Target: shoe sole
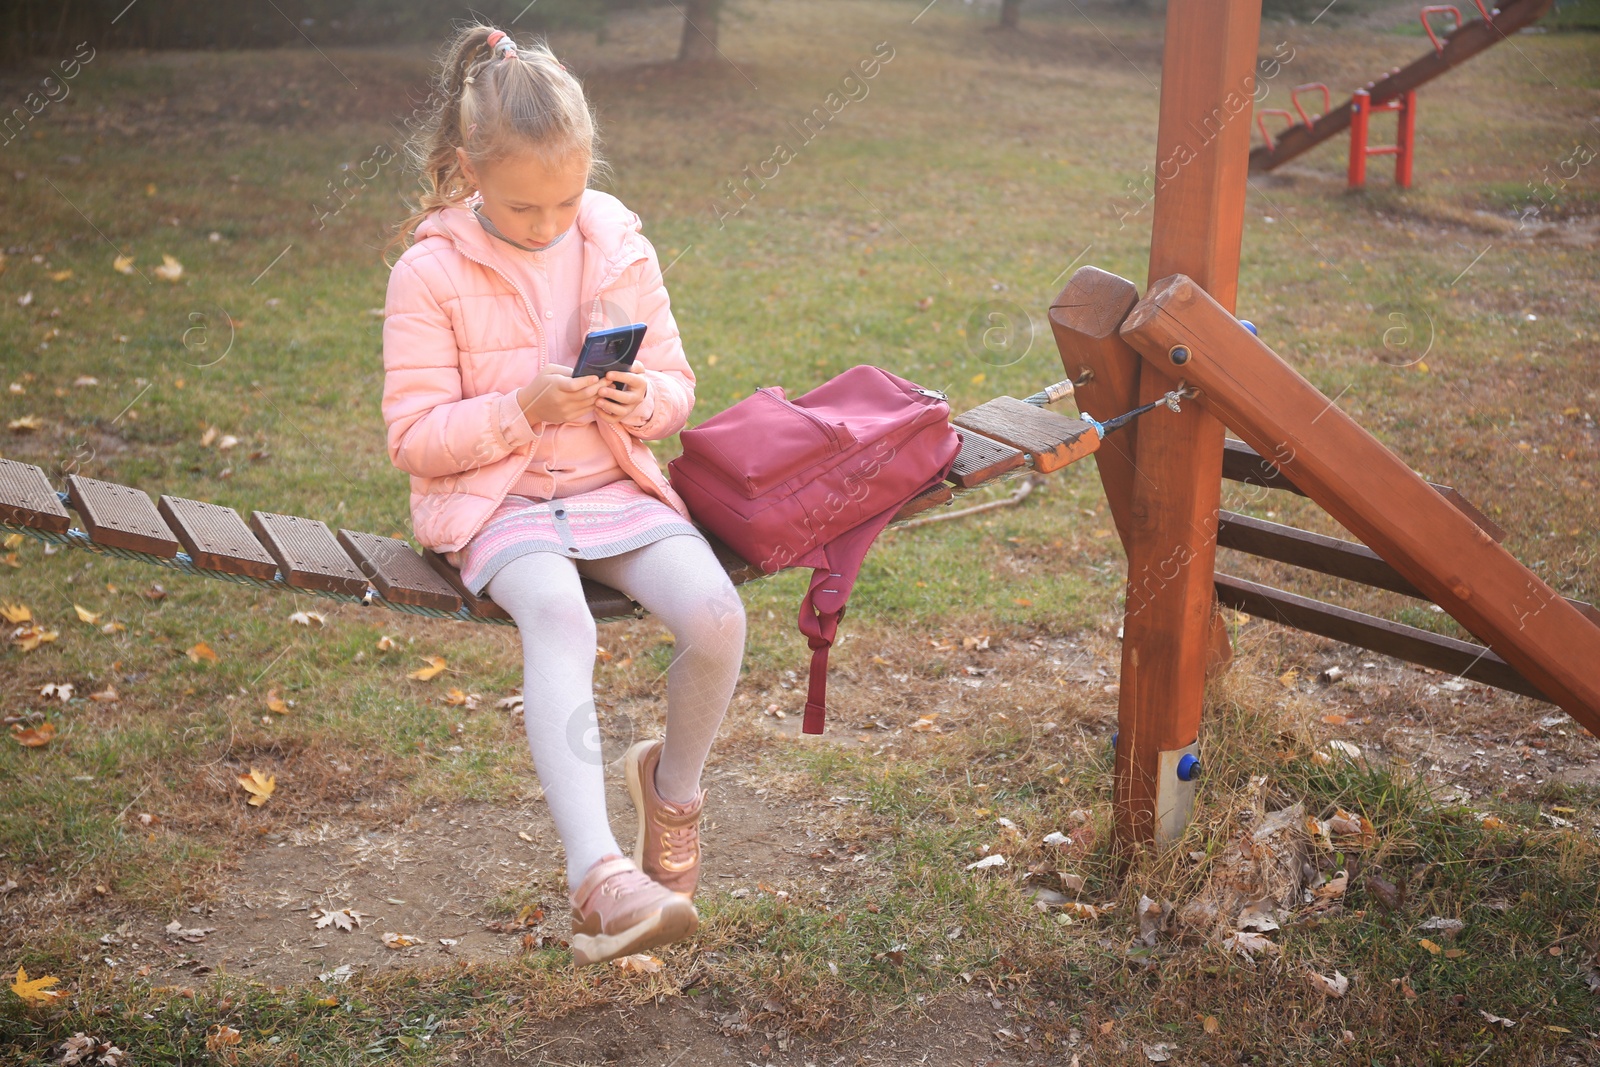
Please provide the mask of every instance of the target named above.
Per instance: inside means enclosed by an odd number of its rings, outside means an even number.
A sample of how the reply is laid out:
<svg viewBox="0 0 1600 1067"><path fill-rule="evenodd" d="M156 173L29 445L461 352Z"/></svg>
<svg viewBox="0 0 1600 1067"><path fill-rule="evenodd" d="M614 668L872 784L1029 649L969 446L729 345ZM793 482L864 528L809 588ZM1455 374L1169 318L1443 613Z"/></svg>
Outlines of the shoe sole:
<svg viewBox="0 0 1600 1067"><path fill-rule="evenodd" d="M575 966L584 966L602 962L680 940L693 934L699 928L697 911L687 897L677 894L652 915L624 931L611 935L574 934L570 941Z"/></svg>

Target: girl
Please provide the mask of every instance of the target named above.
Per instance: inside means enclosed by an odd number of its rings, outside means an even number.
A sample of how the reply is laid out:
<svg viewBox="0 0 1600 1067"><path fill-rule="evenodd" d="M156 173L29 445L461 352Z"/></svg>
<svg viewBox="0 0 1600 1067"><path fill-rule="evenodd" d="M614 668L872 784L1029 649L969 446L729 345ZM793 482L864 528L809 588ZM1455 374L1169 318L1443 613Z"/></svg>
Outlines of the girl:
<svg viewBox="0 0 1600 1067"><path fill-rule="evenodd" d="M524 652L524 720L535 769L566 854L575 962L590 964L683 938L698 927L692 896L699 879L700 774L738 677L746 622L739 596L645 443L682 429L694 402L695 377L685 358L653 247L640 233L640 220L613 196L586 187L605 167L584 91L544 44L520 48L504 32L478 24L456 34L437 78L434 114L413 145L424 188L418 214L404 225L412 243L392 268L384 322L384 411L389 456L411 479L411 507L416 537L460 567L465 585L503 607L518 624ZM637 742L624 757L628 787L638 815L638 840L630 861L609 830L593 690L596 631L579 579L588 577L625 593L662 619L675 636L677 651L668 669L666 737ZM636 322L649 328L632 370L574 379L570 374L587 331Z"/></svg>

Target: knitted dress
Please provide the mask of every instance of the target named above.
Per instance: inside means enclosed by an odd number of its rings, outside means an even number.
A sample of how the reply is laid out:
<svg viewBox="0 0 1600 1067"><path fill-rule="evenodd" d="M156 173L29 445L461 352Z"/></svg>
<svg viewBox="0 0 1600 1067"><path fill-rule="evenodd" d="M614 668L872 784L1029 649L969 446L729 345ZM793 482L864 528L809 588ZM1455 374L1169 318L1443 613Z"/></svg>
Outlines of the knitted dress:
<svg viewBox="0 0 1600 1067"><path fill-rule="evenodd" d="M646 492L615 463L591 411L576 422L548 425L530 455L527 468L481 530L454 556L465 585L479 595L498 571L514 559L531 552L551 552L575 559L603 558L636 549L667 536L682 534L704 539L703 534L666 503ZM580 288L583 242L572 227L541 249L530 249L503 236L481 212L475 212L486 231L512 247L518 278L538 313L549 345L548 362L571 367L576 364L585 319ZM576 454L608 457L607 467L581 484L565 484L557 477Z"/></svg>

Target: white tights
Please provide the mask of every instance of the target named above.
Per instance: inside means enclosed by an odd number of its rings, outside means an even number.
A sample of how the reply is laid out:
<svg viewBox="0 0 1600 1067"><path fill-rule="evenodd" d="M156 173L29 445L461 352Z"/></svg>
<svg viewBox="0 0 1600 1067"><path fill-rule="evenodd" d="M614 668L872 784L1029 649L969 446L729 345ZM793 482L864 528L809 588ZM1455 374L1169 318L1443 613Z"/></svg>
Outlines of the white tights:
<svg viewBox="0 0 1600 1067"><path fill-rule="evenodd" d="M625 593L662 621L676 638L668 671L665 743L654 781L665 800L688 801L697 794L702 769L737 682L744 650L745 616L741 599L708 545L696 536L672 535L631 551L602 559L574 560L548 552L533 552L507 563L488 583L488 594L516 620L524 647L524 724L538 778L565 851L569 887L575 887L590 865L606 853L624 853L610 831L604 789L604 766L593 693L597 626L585 603L580 574Z"/></svg>

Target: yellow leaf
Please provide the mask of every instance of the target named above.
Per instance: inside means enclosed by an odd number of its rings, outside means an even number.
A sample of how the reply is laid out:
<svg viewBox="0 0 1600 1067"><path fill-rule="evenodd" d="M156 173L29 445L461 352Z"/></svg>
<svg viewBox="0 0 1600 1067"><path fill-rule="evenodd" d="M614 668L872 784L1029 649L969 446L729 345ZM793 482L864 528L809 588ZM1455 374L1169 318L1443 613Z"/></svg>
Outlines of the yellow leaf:
<svg viewBox="0 0 1600 1067"><path fill-rule="evenodd" d="M441 702L448 706L461 706L467 704L467 696L460 688L452 688L445 697L441 698Z"/></svg>
<svg viewBox="0 0 1600 1067"><path fill-rule="evenodd" d="M51 272L49 276L53 282L61 282L69 279L73 276L73 272L70 268L57 271Z"/></svg>
<svg viewBox="0 0 1600 1067"><path fill-rule="evenodd" d="M1552 806L1551 811L1555 813L1568 815L1576 813L1576 808L1565 806Z"/></svg>
<svg viewBox="0 0 1600 1067"><path fill-rule="evenodd" d="M273 794L275 789L275 776L264 776L252 766L249 775L238 777L239 784L251 795L248 804L252 806L263 806Z"/></svg>
<svg viewBox="0 0 1600 1067"><path fill-rule="evenodd" d="M1490 815L1484 817L1481 821L1481 826L1485 829L1494 830L1506 828L1507 824L1496 816Z"/></svg>
<svg viewBox="0 0 1600 1067"><path fill-rule="evenodd" d="M12 636L22 651L27 652L35 650L40 644L55 641L59 636L58 631L47 629L38 625L33 625L19 631Z"/></svg>
<svg viewBox="0 0 1600 1067"><path fill-rule="evenodd" d="M181 263L174 257L168 254L162 254L163 264L153 269L156 276L170 282L177 282L183 275L184 269Z"/></svg>
<svg viewBox="0 0 1600 1067"><path fill-rule="evenodd" d="M3 547L8 551L20 549L24 541L24 536L19 533L13 533L4 538Z"/></svg>
<svg viewBox="0 0 1600 1067"><path fill-rule="evenodd" d="M212 650L208 644L203 641L186 650L187 657L197 663L202 661L217 662L220 657Z"/></svg>
<svg viewBox="0 0 1600 1067"><path fill-rule="evenodd" d="M1207 1015L1203 1021L1203 1028L1206 1033L1213 1034L1220 1032L1220 1024L1215 1016Z"/></svg>
<svg viewBox="0 0 1600 1067"><path fill-rule="evenodd" d="M51 991L49 987L58 984L58 979L51 976L43 976L36 979L29 979L23 967L19 966L14 980L10 987L15 994L30 1006L47 1004L58 998L65 996L64 992Z"/></svg>
<svg viewBox="0 0 1600 1067"><path fill-rule="evenodd" d="M100 627L102 632L108 634L112 634L125 631L127 626L119 622L113 621L105 624Z"/></svg>
<svg viewBox="0 0 1600 1067"><path fill-rule="evenodd" d="M225 1024L215 1024L208 1030L206 1038L206 1048L211 1051L218 1051L232 1045L240 1044L241 1036L239 1031Z"/></svg>
<svg viewBox="0 0 1600 1067"><path fill-rule="evenodd" d="M41 747L49 743L56 734L56 728L50 722L43 722L39 726L24 728L14 725L12 735L16 741L26 747Z"/></svg>
<svg viewBox="0 0 1600 1067"><path fill-rule="evenodd" d="M664 965L660 959L651 955L642 953L623 956L612 961L620 970L642 973L655 973L660 971Z"/></svg>
<svg viewBox="0 0 1600 1067"><path fill-rule="evenodd" d="M119 701L120 697L113 685L108 683L106 689L102 691L92 693L88 696L90 700L103 703L114 703Z"/></svg>
<svg viewBox="0 0 1600 1067"><path fill-rule="evenodd" d="M276 714L285 715L290 713L291 707L281 697L277 688L269 689L266 695L265 705L268 710Z"/></svg>
<svg viewBox="0 0 1600 1067"><path fill-rule="evenodd" d="M338 1006L339 1002L338 998L334 996L331 996L314 1001L318 1006L329 1007L334 1007Z"/></svg>
<svg viewBox="0 0 1600 1067"><path fill-rule="evenodd" d="M1455 959L1463 957L1466 953L1464 949L1446 949L1443 953L1444 957L1448 959Z"/></svg>
<svg viewBox="0 0 1600 1067"><path fill-rule="evenodd" d="M30 609L24 605L18 604L6 603L0 606L0 615L7 623L14 624L26 623L32 620L32 614Z"/></svg>
<svg viewBox="0 0 1600 1067"><path fill-rule="evenodd" d="M383 635L379 639L376 644L377 651L384 652L393 650L396 646L394 639L387 635Z"/></svg>
<svg viewBox="0 0 1600 1067"><path fill-rule="evenodd" d="M91 625L99 623L98 622L102 613L92 612L78 604L74 603L74 608L80 621Z"/></svg>
<svg viewBox="0 0 1600 1067"><path fill-rule="evenodd" d="M26 415L9 421L7 425L9 429L15 432L25 432L40 429L44 423L38 416Z"/></svg>
<svg viewBox="0 0 1600 1067"><path fill-rule="evenodd" d="M1443 950L1438 944L1428 939L1422 939L1417 943L1433 955L1440 955Z"/></svg>
<svg viewBox="0 0 1600 1067"><path fill-rule="evenodd" d="M971 384L977 385L983 383L985 379L985 374L980 372L979 374L973 376L970 380Z"/></svg>
<svg viewBox="0 0 1600 1067"><path fill-rule="evenodd" d="M127 275L132 275L135 271L132 257L125 255L118 255L113 262L113 268L118 272Z"/></svg>
<svg viewBox="0 0 1600 1067"><path fill-rule="evenodd" d="M1296 683L1298 672L1294 669L1290 669L1278 678L1279 683L1285 688L1293 689Z"/></svg>
<svg viewBox="0 0 1600 1067"><path fill-rule="evenodd" d="M416 945L419 939L409 935L387 932L382 935L381 940L387 948L395 950L406 948Z"/></svg>
<svg viewBox="0 0 1600 1067"><path fill-rule="evenodd" d="M431 680L447 669L447 662L443 657L433 656L424 658L431 665L409 673L407 677L414 680L425 681Z"/></svg>

